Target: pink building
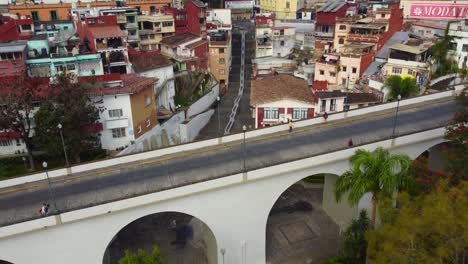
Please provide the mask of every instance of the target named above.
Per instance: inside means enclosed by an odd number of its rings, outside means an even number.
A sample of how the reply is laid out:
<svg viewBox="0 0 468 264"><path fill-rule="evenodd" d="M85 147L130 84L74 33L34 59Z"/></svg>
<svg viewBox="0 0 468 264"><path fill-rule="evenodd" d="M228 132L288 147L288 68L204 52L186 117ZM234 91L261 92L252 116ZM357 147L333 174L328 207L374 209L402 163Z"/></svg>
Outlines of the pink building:
<svg viewBox="0 0 468 264"><path fill-rule="evenodd" d="M27 45L26 41L13 41L6 43L0 43L0 76L18 75L24 72L25 70L26 47Z"/></svg>

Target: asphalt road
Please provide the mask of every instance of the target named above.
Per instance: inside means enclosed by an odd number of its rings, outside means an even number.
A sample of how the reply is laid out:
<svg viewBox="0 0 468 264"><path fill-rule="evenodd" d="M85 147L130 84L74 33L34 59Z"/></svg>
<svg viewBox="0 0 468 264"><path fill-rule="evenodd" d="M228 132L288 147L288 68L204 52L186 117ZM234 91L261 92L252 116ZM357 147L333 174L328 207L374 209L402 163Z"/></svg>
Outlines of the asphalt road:
<svg viewBox="0 0 468 264"><path fill-rule="evenodd" d="M82 177L76 180L66 182L55 180L53 184L53 191L58 209L63 212L162 190L229 175L241 172L243 167L243 155L241 141L234 145L226 145L221 148L195 155L186 155L162 161L157 161L145 166L138 166L132 169L124 169L117 173ZM312 127L290 133L285 133L272 137L258 138L247 141L246 153L248 170L259 168L297 159L308 157L346 147L350 137L356 145L362 144L391 137L394 116L393 112L384 115L372 115L363 120L349 121L341 123L330 123L326 126ZM49 198L47 184L45 182L33 188L25 191L11 192L0 191L0 226L28 220L39 217L38 211L42 202L53 203ZM455 113L458 107L452 100L448 102L431 103L416 108L401 110L398 118L397 133L403 134L435 128L445 125Z"/></svg>

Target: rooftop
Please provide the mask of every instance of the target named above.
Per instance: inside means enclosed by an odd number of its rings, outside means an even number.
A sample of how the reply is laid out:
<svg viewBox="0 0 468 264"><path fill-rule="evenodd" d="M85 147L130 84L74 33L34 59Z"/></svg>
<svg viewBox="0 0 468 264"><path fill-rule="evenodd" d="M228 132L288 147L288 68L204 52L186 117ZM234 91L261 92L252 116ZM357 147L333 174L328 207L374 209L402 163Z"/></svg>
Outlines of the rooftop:
<svg viewBox="0 0 468 264"><path fill-rule="evenodd" d="M88 29L94 38L103 38L120 37L124 37L127 35L117 26L100 26L98 27L89 27Z"/></svg>
<svg viewBox="0 0 468 264"><path fill-rule="evenodd" d="M338 90L334 90L332 91L319 91L315 92L315 96L322 99L325 98L335 98L346 97L346 95L345 93Z"/></svg>
<svg viewBox="0 0 468 264"><path fill-rule="evenodd" d="M197 41L186 46L187 48L192 49L198 47L207 43L209 42L206 40L200 40L198 41Z"/></svg>
<svg viewBox="0 0 468 264"><path fill-rule="evenodd" d="M185 34L176 35L169 37L165 38L160 42L163 44L169 45L172 46L177 46L196 39L200 37L190 33L183 33Z"/></svg>
<svg viewBox="0 0 468 264"><path fill-rule="evenodd" d="M24 51L27 45L25 41L11 41L13 42L1 43L0 44L0 53L13 52L20 52Z"/></svg>
<svg viewBox="0 0 468 264"><path fill-rule="evenodd" d="M92 96L114 95L117 94L137 94L142 91L149 88L154 90L154 84L159 79L155 78L141 77L134 74L122 74L118 79L113 78L110 80L104 80L100 81L98 77L97 83L103 83L111 81L121 81L123 85L112 87L105 87L107 88L100 87L90 88L88 93ZM81 77L80 80L84 80Z"/></svg>
<svg viewBox="0 0 468 264"><path fill-rule="evenodd" d="M401 51L414 54L420 54L426 51L428 49L422 48L420 48L416 46L411 46L400 43L398 43L391 46L390 49Z"/></svg>
<svg viewBox="0 0 468 264"><path fill-rule="evenodd" d="M278 75L268 76L251 81L251 86L250 103L254 106L264 103L272 102L287 99L309 103L314 103L314 98L313 94L309 88L306 80L289 75L283 74Z"/></svg>
<svg viewBox="0 0 468 264"><path fill-rule="evenodd" d="M345 103L348 104L366 103L373 102L379 102L380 100L375 94L369 93L357 93L345 92L344 94L346 95L346 99Z"/></svg>
<svg viewBox="0 0 468 264"><path fill-rule="evenodd" d="M446 26L441 25L437 24L421 22L416 22L411 25L416 26L418 26L430 28L442 30L445 30L446 28Z"/></svg>
<svg viewBox="0 0 468 264"><path fill-rule="evenodd" d="M407 32L395 32L393 35L385 44L376 55L377 58L387 59L390 52L390 47L397 43L402 43L406 42L409 38L409 33Z"/></svg>
<svg viewBox="0 0 468 264"><path fill-rule="evenodd" d="M345 5L347 3L343 1L338 1L336 2L329 2L321 7L317 12L335 12Z"/></svg>
<svg viewBox="0 0 468 264"><path fill-rule="evenodd" d="M139 73L154 69L160 68L165 66L169 66L173 64L171 60L167 57L156 53L142 52L137 55L131 56L130 55L130 60L134 68L136 73Z"/></svg>
<svg viewBox="0 0 468 264"><path fill-rule="evenodd" d="M203 1L195 0L191 0L192 3L194 3L194 5L201 8L206 7L205 3L201 2Z"/></svg>

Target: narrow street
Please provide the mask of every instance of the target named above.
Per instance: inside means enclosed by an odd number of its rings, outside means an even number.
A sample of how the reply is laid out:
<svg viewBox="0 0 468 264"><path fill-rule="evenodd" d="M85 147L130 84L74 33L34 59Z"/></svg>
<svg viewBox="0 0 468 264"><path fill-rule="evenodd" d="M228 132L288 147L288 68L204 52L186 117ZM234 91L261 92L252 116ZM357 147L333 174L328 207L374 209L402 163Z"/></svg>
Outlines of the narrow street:
<svg viewBox="0 0 468 264"><path fill-rule="evenodd" d="M232 37L232 61L227 92L221 99L219 107L215 107L215 112L210 121L201 131L196 140L202 140L217 137L223 134L226 126L229 121L229 117L239 90L239 82L241 58L241 34L239 30L233 30ZM234 21L234 27L243 27L246 31L245 42L246 51L245 56L244 91L240 102L236 119L233 126L232 125L231 133L237 133L242 131L242 125L254 125L254 120L251 116L250 107L250 83L252 71L252 66L251 61L255 52L255 46L254 25L249 21ZM218 116L219 118L219 126L218 123Z"/></svg>

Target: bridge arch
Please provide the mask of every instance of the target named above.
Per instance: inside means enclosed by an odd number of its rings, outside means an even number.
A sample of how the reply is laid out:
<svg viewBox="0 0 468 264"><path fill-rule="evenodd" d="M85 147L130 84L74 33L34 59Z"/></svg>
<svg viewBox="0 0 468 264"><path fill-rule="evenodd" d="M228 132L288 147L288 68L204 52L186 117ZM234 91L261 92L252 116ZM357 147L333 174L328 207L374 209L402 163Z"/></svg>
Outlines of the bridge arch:
<svg viewBox="0 0 468 264"><path fill-rule="evenodd" d="M202 261L201 263L213 264L217 262L217 242L213 232L207 224L199 218L190 214L180 211L170 210L147 214L137 217L131 221L127 221L118 227L120 227L106 246L103 253L102 262L104 264L117 263L118 259L124 256L124 252L127 248L134 252L138 249L143 249L151 252L152 245L157 245L161 251L161 254L172 263L177 257L179 262L181 260L177 254L182 253L191 257Z"/></svg>
<svg viewBox="0 0 468 264"><path fill-rule="evenodd" d="M285 263L292 259L299 262L305 262L309 259L324 261L326 258L335 256L339 247L339 236L341 228L357 215L357 206L350 206L345 198L338 204L334 198L334 186L337 179L348 167L348 161L342 161L342 165L323 170L324 173L316 173L305 177L297 178L282 187L280 194L274 198L270 209L265 228L265 254L267 263Z"/></svg>

